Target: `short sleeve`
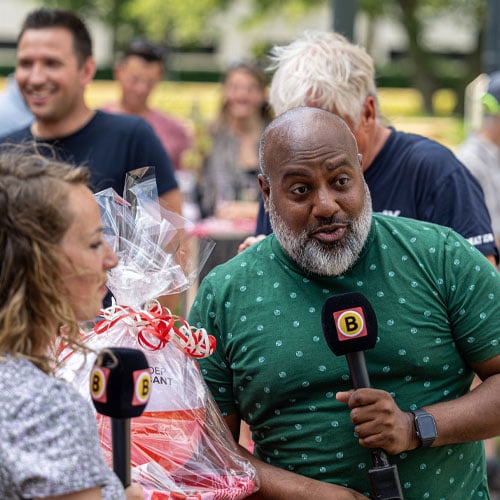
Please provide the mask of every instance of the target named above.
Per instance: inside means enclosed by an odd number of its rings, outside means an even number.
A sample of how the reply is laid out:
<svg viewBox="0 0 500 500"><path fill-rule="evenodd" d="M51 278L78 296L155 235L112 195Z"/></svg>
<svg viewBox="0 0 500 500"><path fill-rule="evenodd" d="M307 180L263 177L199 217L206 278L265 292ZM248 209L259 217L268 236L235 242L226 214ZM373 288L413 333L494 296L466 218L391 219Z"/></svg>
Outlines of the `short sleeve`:
<svg viewBox="0 0 500 500"><path fill-rule="evenodd" d="M228 415L238 412L234 402L232 372L227 364L224 349L224 343L218 323L217 318L217 305L215 293L213 289L210 285L209 279L205 277L200 287L190 312L189 319L189 323L197 327L202 327L206 329L208 333L214 336L216 340L216 352L207 358L197 360L199 364L204 378L223 415Z"/></svg>
<svg viewBox="0 0 500 500"><path fill-rule="evenodd" d="M137 156L136 162L137 167L148 166L153 166L155 170L158 194L161 195L179 187L176 179L172 162L161 142L150 125L145 120L141 120L137 128L137 132L135 149Z"/></svg>
<svg viewBox="0 0 500 500"><path fill-rule="evenodd" d="M444 273L447 282L449 308L448 313L452 328L452 332L458 349L469 363L478 363L500 354L500 332L498 328L500 321L500 274L483 255L460 236L450 231L445 246L445 268Z"/></svg>

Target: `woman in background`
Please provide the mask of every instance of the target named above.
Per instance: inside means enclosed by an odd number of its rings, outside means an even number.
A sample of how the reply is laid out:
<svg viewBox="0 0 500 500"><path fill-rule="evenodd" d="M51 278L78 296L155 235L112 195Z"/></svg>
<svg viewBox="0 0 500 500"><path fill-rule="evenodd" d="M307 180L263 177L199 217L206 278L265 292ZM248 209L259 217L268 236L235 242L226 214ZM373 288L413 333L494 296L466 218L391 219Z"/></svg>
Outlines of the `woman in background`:
<svg viewBox="0 0 500 500"><path fill-rule="evenodd" d="M95 417L91 405L68 384L54 376L57 346L61 343L75 349L84 349L79 340L79 322L93 319L98 315L106 290L107 271L117 265L117 257L104 240L99 208L87 184L90 175L87 170L18 150L0 152L0 253L2 257L0 276L0 433L0 497L4 500L17 499L112 500L120 499L137 500L144 498L140 485L133 485L124 492L119 480L104 461L99 442Z"/></svg>
<svg viewBox="0 0 500 500"><path fill-rule="evenodd" d="M217 118L210 128L212 144L210 152L205 158L201 169L198 187L200 209L202 217L213 216L232 219L255 218L257 213L260 191L257 178L258 170L258 144L261 133L272 118L266 95L266 78L263 70L253 63L241 62L234 65L226 72L222 87L222 106Z"/></svg>

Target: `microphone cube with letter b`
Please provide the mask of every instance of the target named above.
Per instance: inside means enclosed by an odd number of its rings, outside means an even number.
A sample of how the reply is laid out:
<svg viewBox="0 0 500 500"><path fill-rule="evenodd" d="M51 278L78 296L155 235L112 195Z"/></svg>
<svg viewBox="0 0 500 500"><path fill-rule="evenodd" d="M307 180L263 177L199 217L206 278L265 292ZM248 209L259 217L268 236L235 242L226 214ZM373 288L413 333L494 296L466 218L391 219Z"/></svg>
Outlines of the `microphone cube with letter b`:
<svg viewBox="0 0 500 500"><path fill-rule="evenodd" d="M148 402L151 388L150 368L144 353L137 349L120 347L104 349L99 355L90 375L90 390L94 406L98 413L114 418L127 419L141 416Z"/></svg>

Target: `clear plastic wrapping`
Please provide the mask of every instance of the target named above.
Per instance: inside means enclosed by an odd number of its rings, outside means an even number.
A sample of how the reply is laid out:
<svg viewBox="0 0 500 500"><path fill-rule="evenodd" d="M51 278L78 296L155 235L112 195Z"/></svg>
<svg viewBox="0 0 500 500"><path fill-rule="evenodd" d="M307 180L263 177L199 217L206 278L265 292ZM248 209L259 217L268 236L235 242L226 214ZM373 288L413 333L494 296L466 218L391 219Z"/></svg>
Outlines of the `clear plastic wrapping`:
<svg viewBox="0 0 500 500"><path fill-rule="evenodd" d="M128 179L125 200L109 189L95 195L101 208L106 238L120 258L120 264L110 272L109 286L115 298L111 306L101 311L102 317L85 335L85 342L95 353L106 347L127 347L143 349L150 366L152 385L150 399L142 416L131 419L131 454L132 480L143 485L146 500L239 499L246 497L259 488L255 468L240 453L204 381L195 358L209 356L215 350L215 339L204 330L191 327L182 317L175 315L154 300L158 296L184 291L192 284L213 246L209 240L196 240L190 231L189 223L177 215L163 211L157 201L156 184L150 170L141 168ZM90 399L89 375L96 356L65 352L61 375L79 388L80 392ZM96 414L101 442L107 460L111 467L111 426L109 417ZM197 245L193 262L193 244Z"/></svg>

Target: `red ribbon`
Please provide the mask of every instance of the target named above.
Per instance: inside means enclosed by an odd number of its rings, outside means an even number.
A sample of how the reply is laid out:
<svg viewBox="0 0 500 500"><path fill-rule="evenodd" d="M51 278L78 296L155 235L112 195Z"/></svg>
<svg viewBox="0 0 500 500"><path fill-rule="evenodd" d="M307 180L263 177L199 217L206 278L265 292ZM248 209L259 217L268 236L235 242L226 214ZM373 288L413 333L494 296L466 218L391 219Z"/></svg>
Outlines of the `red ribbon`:
<svg viewBox="0 0 500 500"><path fill-rule="evenodd" d="M107 331L119 323L127 328L130 333L136 336L139 345L152 351L163 349L170 340L174 341L186 354L198 359L210 356L215 351L216 341L214 337L208 334L204 328L196 328L191 326L181 317L173 314L156 301L146 303L146 309L137 311L127 306L120 306L115 304L101 311L101 315L105 318L95 325L94 330L95 334L101 334Z"/></svg>

